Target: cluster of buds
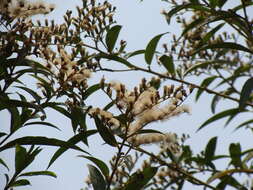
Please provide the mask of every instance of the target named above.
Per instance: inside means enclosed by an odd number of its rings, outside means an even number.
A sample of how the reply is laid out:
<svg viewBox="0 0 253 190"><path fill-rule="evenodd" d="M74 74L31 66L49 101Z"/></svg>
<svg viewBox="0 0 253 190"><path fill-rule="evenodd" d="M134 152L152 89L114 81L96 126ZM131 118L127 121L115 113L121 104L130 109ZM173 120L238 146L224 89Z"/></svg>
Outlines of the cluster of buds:
<svg viewBox="0 0 253 190"><path fill-rule="evenodd" d="M54 51L47 47L40 52L42 58L43 58L47 61L46 66L56 77L61 87L76 87L81 85L84 89L88 87L87 84L87 79L91 77L91 71L86 67L83 65L78 65L74 58L72 54L68 54L61 46L58 46L58 57L57 55Z"/></svg>
<svg viewBox="0 0 253 190"><path fill-rule="evenodd" d="M153 87L154 81L159 81L159 79L152 79L148 82L143 78L139 86L130 91L126 88L124 84L115 81L105 84L104 77L100 83L103 90L113 99L115 95L115 101L118 108L126 113L126 117L129 119L128 126L126 127L128 139L126 140L130 143L136 146L146 144L161 142L169 142L171 137L170 134L152 134L154 133L144 135L138 134L145 126L153 122L162 121L167 120L172 117L177 116L183 113L190 113L189 106L181 105L185 98L192 92L192 88L190 88L188 93L182 85L177 87L173 85L168 85L164 86L163 94L161 97L159 90ZM167 104L163 101L170 100Z"/></svg>
<svg viewBox="0 0 253 190"><path fill-rule="evenodd" d="M0 5L0 13L9 17L14 18L24 18L35 15L40 14L47 14L53 11L55 7L54 4L49 4L42 1L32 2L30 2L26 0L1 0Z"/></svg>

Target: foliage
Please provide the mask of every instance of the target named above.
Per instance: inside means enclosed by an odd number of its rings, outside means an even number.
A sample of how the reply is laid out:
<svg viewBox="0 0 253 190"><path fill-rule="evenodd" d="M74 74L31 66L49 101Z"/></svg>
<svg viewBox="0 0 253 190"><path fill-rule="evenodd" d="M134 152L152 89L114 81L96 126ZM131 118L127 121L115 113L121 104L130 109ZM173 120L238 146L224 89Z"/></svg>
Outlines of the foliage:
<svg viewBox="0 0 253 190"><path fill-rule="evenodd" d="M12 175L6 162L0 158L0 164L7 169L5 175L6 181L5 190L18 186L31 185L28 176L43 175L57 177L52 171L26 171L44 147L57 146L57 150L49 161L48 168L68 149L73 149L83 153L79 157L89 160L94 165L88 164L89 175L87 179L87 188L100 189L183 189L186 182L208 189L224 189L228 186L238 189L247 189L248 187L237 174L249 175L253 173L252 164L252 149L242 150L240 143L230 143L227 154L217 155L216 148L223 145L219 142L219 137L212 137L203 151L198 154L193 153L190 146L184 142L191 137L184 135L179 138L174 134L146 128L158 121L164 121L184 113L189 113L189 108L183 104L188 96L193 96L192 91L196 89L196 102L205 92L213 95L210 107L214 114L199 127L199 131L215 121L227 117L226 126L236 117L240 117L242 113L251 113L253 105L252 82L253 35L252 30L253 21L248 12L253 5L251 1L242 0L234 7L225 0L198 0L176 1L164 0L170 7L162 12L169 25L175 21L183 26L181 36L174 35L170 46L163 44L164 52L159 51L157 45L166 33L159 34L152 38L144 49L126 53L126 41L119 40L122 27L114 21L115 8L109 2L99 3L93 0L83 0L83 6L77 8L75 17L69 9L64 16L64 21L61 25L49 20L34 22L26 17L38 14L46 14L53 10L53 5L30 3L22 0L12 6L14 1L6 1L0 3L1 22L0 43L0 111L7 111L10 115L10 125L7 131L0 131L0 152L15 148L15 170ZM67 142L56 137L32 136L27 135L11 140L14 135L22 128L35 125L39 125L60 130L59 126L47 121L49 108L71 120L73 135ZM109 164L89 154L88 143L91 135L99 135L106 145L111 146L116 152ZM119 82L108 82L105 77L112 72L128 72L137 71L153 75L150 79L143 78L131 91L125 85ZM89 104L87 99L96 95L97 90L110 100L101 108ZM216 113L216 105L224 99L235 102L237 106ZM131 62L129 58L144 54L145 66L141 67ZM104 77L92 85L88 83L90 76L101 72L106 73ZM160 144L158 153L152 153L145 149L142 144ZM242 122L236 129L249 128L253 120L251 119ZM92 129L87 124L86 117L91 117L96 129ZM226 160L227 166L218 169L217 161ZM199 84L191 82L193 77L204 79ZM118 64L119 69L112 69L109 64L113 62ZM177 82L178 86L165 84L166 80ZM36 88L31 86L30 80L37 84ZM206 181L200 178L200 174L207 177ZM176 60L180 64L173 64Z"/></svg>

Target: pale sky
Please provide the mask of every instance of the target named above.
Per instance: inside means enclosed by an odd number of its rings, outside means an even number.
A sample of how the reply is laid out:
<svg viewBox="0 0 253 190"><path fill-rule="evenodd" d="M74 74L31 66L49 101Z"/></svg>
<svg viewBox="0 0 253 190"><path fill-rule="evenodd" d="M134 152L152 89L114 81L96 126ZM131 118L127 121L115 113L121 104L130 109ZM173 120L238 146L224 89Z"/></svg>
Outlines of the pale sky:
<svg viewBox="0 0 253 190"><path fill-rule="evenodd" d="M215 122L205 129L195 134L196 129L207 119L211 116L209 106L211 101L210 96L205 94L201 97L199 102L195 103L193 94L186 102L192 109L192 115L183 115L163 123L158 123L153 126L165 132L176 132L179 136L184 133L192 135L190 139L186 142L193 147L195 153L199 153L200 150L203 150L209 139L214 136L218 136L218 148L217 153L225 153L228 149L228 145L232 142L241 142L243 148L249 148L251 144L249 142L252 137L249 131L243 130L232 133L235 126L241 121L235 120L224 130L224 122ZM158 34L165 32L177 33L179 31L175 24L168 26L164 18L160 13L162 9L166 9L166 3L159 1L153 1L145 0L141 4L138 0L118 1L109 1L117 7L116 16L117 23L124 26L120 34L120 39L126 40L128 44L127 50L133 50L143 49L151 38ZM32 186L19 187L20 190L56 190L60 189L65 190L79 190L85 186L84 180L88 173L86 164L90 163L82 158L75 157L82 153L74 151L67 151L48 169L57 173L57 179L49 177L30 177ZM67 140L73 135L70 121L53 112L51 110L48 119L62 129L61 132L45 127L31 127L28 129L21 129L14 137L19 137L24 134L38 136L44 135L48 137L56 137ZM105 145L101 145L104 141L97 135L89 139L90 145L90 149L86 148L86 150L98 158L105 161L110 160L113 154L113 149ZM77 0L68 1L58 0L48 0L48 2L53 2L57 5L55 11L46 17L56 19L59 23L63 14L67 9L75 10L75 5L81 2ZM35 162L25 171L44 170L56 149L45 147ZM146 75L138 73L127 73L121 74L109 73L108 78L105 74L106 79L111 80L117 80L125 83L129 88ZM14 148L11 151L1 152L0 155L9 165L12 173L14 168ZM9 119L7 112L0 112L0 117L5 129ZM230 101L222 102L217 110L220 111L232 106ZM91 105L96 102L97 106L105 104L102 98L97 101L98 97L89 99ZM143 64L145 59L141 56L132 60L136 64ZM102 74L95 76L91 79L90 84L98 82ZM0 175L0 190L5 182L4 176ZM171 35L169 34L163 38L163 42L169 42ZM1 174L8 171L0 165ZM89 123L89 126L94 127L94 123ZM196 186L193 189L203 189ZM151 151L156 148L152 146ZM161 42L158 48L161 48ZM143 147L149 150L149 147ZM194 81L198 80L195 77Z"/></svg>

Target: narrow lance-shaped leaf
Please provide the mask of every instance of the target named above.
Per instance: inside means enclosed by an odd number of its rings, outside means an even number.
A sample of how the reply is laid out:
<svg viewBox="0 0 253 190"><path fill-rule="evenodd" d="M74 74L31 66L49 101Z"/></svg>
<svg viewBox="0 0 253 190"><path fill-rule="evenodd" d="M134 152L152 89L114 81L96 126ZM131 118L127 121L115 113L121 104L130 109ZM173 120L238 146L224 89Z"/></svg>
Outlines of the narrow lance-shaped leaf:
<svg viewBox="0 0 253 190"><path fill-rule="evenodd" d="M110 31L107 32L106 39L106 44L108 48L108 51L111 52L113 51L111 50L113 50L119 35L120 31L122 27L123 26L117 25L115 26L114 26L108 30Z"/></svg>
<svg viewBox="0 0 253 190"><path fill-rule="evenodd" d="M100 135L106 143L112 146L117 146L117 142L113 134L112 133L103 123L97 116L94 117L96 125L96 126Z"/></svg>
<svg viewBox="0 0 253 190"><path fill-rule="evenodd" d="M23 173L19 176L21 177L22 176L34 176L43 175L50 176L56 178L57 177L55 173L50 171L35 171L33 172L29 172Z"/></svg>
<svg viewBox="0 0 253 190"><path fill-rule="evenodd" d="M98 169L92 165L88 164L88 166L90 177L91 182L94 189L95 190L105 190L106 188L106 183L102 175Z"/></svg>
<svg viewBox="0 0 253 190"><path fill-rule="evenodd" d="M11 141L4 145L0 147L0 152L7 149L12 148L17 144L22 145L40 145L55 146L69 148L81 151L87 153L77 146L73 145L61 140L57 139L44 137L36 136L25 136L27 137L22 137Z"/></svg>
<svg viewBox="0 0 253 190"><path fill-rule="evenodd" d="M217 137L212 137L214 138L210 139L205 149L205 160L208 162L212 160L214 158L215 154L216 147L217 141Z"/></svg>
<svg viewBox="0 0 253 190"><path fill-rule="evenodd" d="M45 122L29 122L27 123L23 126L36 125L43 125L52 127L58 130L60 130L58 127L51 123Z"/></svg>
<svg viewBox="0 0 253 190"><path fill-rule="evenodd" d="M18 173L22 171L24 169L26 160L27 158L27 153L25 148L17 144L16 146L15 157L15 169L16 173Z"/></svg>
<svg viewBox="0 0 253 190"><path fill-rule="evenodd" d="M238 112L239 111L237 107L236 109L232 109L226 110L215 115L210 118L201 125L198 129L198 131L200 130L207 125L215 121L220 119L234 114Z"/></svg>
<svg viewBox="0 0 253 190"><path fill-rule="evenodd" d="M4 160L0 158L0 164L2 165L9 170L8 166L4 161Z"/></svg>
<svg viewBox="0 0 253 190"><path fill-rule="evenodd" d="M152 39L151 40L148 44L145 50L145 60L148 65L150 65L152 61L157 45L161 37L165 34L167 33L164 33L156 36Z"/></svg>
<svg viewBox="0 0 253 190"><path fill-rule="evenodd" d="M246 102L248 101L253 89L253 78L251 78L247 80L244 84L240 95L239 108L241 111L245 106Z"/></svg>
<svg viewBox="0 0 253 190"><path fill-rule="evenodd" d="M203 80L203 81L200 86L203 87L207 87L218 77L214 76L210 76L212 77L209 77ZM204 91L203 89L198 89L198 91L197 91L195 100L197 101L200 97L201 95Z"/></svg>
<svg viewBox="0 0 253 190"><path fill-rule="evenodd" d="M175 69L173 59L173 57L171 56L164 55L160 57L159 60L162 64L167 70L169 74L174 75L175 75Z"/></svg>
<svg viewBox="0 0 253 190"><path fill-rule="evenodd" d="M92 94L100 89L100 84L96 84L91 86L86 90L85 91L83 95L83 99L85 100Z"/></svg>
<svg viewBox="0 0 253 190"><path fill-rule="evenodd" d="M88 156L79 155L79 157L82 157L87 159L93 162L98 167L105 177L108 177L109 175L109 169L105 163L101 160L98 159L94 157Z"/></svg>
<svg viewBox="0 0 253 190"><path fill-rule="evenodd" d="M231 42L224 42L215 44L207 45L198 49L191 54L194 55L200 52L201 51L211 49L218 49L216 48L224 49L222 48L226 49L235 50L242 51L252 54L253 52L249 49L239 44Z"/></svg>
<svg viewBox="0 0 253 190"><path fill-rule="evenodd" d="M15 187L22 186L31 185L29 181L25 179L21 179L19 180L18 180L12 183L12 185L11 183L9 187Z"/></svg>
<svg viewBox="0 0 253 190"><path fill-rule="evenodd" d="M67 142L69 145L74 145L81 141L87 141L86 139L90 136L96 133L98 131L94 130L88 130L90 131L86 131L78 134L70 138ZM68 147L60 147L54 154L51 159L49 163L47 168L48 168L54 163L56 159L66 151L68 150ZM89 154L88 152L85 153Z"/></svg>

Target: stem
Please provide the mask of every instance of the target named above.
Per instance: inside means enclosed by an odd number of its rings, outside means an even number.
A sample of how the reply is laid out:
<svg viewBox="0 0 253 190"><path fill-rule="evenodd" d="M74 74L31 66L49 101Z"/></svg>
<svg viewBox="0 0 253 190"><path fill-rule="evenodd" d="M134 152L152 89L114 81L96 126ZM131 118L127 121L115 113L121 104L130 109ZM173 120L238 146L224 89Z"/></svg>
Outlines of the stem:
<svg viewBox="0 0 253 190"><path fill-rule="evenodd" d="M197 85L187 81L180 79L174 78L174 77L159 73L152 70L139 67L135 65L132 66L137 70L142 71L156 75L160 77L161 78L169 79L174 81L179 82L184 84L189 85L202 90L208 92L206 93L214 94L218 96L223 97L223 98L231 100L235 102L239 102L240 100L236 98L220 93L207 88L202 86ZM253 107L253 104L249 102L247 102L246 105Z"/></svg>
<svg viewBox="0 0 253 190"><path fill-rule="evenodd" d="M177 167L174 167L161 159L157 156L149 152L148 152L141 148L137 147L131 147L134 149L145 154L146 154L151 157L156 159L157 160L163 165L164 165L173 170L178 172L184 176L185 178L185 180L190 181L188 182L197 184L202 185L211 189L215 190L216 188L210 185L205 182L198 179L193 176L186 171L181 168ZM127 146L130 146L128 145L124 144Z"/></svg>

